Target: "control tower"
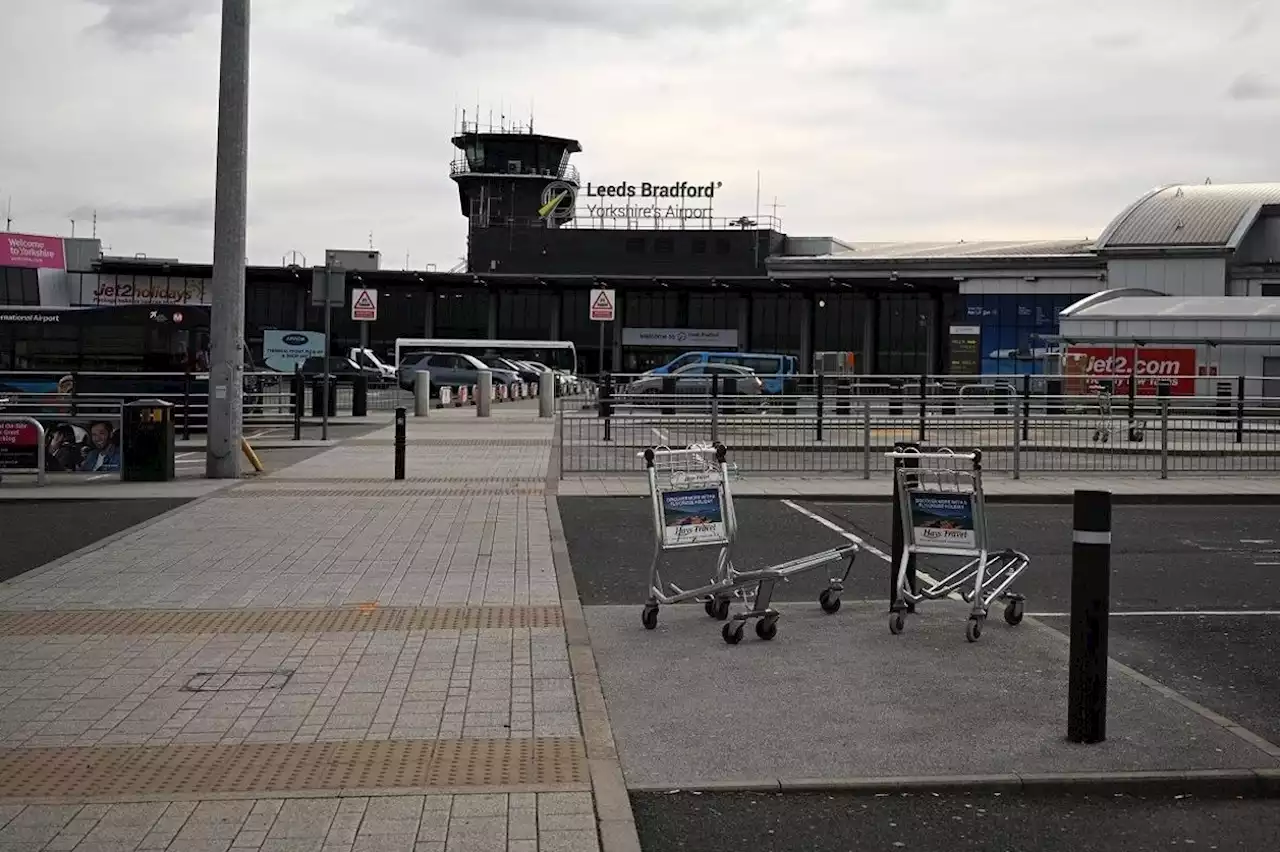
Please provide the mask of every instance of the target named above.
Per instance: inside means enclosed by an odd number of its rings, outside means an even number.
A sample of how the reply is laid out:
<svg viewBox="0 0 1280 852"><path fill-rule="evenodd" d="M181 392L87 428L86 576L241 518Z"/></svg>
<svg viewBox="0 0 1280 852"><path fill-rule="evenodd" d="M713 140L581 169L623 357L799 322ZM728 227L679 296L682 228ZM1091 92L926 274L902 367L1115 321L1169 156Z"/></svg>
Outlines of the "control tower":
<svg viewBox="0 0 1280 852"><path fill-rule="evenodd" d="M532 225L555 228L573 220L579 183L577 168L569 163L570 156L583 150L578 140L534 133L531 125L483 126L464 118L458 132L451 141L460 152L451 165L451 176L458 186L462 214L469 219L469 231L493 226Z"/></svg>

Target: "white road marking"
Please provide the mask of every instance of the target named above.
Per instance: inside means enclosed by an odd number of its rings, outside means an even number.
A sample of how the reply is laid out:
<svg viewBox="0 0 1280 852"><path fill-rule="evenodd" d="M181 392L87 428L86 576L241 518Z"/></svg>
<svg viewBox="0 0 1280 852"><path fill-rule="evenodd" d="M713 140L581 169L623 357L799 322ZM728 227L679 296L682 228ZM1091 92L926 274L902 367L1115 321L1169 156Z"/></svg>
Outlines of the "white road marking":
<svg viewBox="0 0 1280 852"><path fill-rule="evenodd" d="M1190 611L1170 611L1122 611L1109 613L1113 617L1217 617L1240 616L1280 616L1280 610L1212 610ZM1066 612L1028 612L1027 616L1040 617L1069 617L1072 613Z"/></svg>
<svg viewBox="0 0 1280 852"><path fill-rule="evenodd" d="M892 562L891 556L852 533L823 517L805 508L790 500L785 499L780 501L786 506L844 537L875 556L886 562Z"/></svg>
<svg viewBox="0 0 1280 852"><path fill-rule="evenodd" d="M1276 566L1280 566L1280 562L1254 562L1253 564L1256 566L1269 566L1273 567Z"/></svg>
<svg viewBox="0 0 1280 852"><path fill-rule="evenodd" d="M1270 544L1274 543L1274 539L1241 539L1239 543L1248 544Z"/></svg>
<svg viewBox="0 0 1280 852"><path fill-rule="evenodd" d="M99 474L87 478L87 481L95 481L107 478L114 476L118 476L118 474Z"/></svg>
<svg viewBox="0 0 1280 852"><path fill-rule="evenodd" d="M838 525L790 500L783 499L781 502L788 507L846 538L848 540L887 563L892 564L892 557L888 554L856 535L844 529ZM917 569L916 576L924 582L933 585L937 583L937 579L925 572ZM962 597L957 593L948 594L949 599L963 601Z"/></svg>

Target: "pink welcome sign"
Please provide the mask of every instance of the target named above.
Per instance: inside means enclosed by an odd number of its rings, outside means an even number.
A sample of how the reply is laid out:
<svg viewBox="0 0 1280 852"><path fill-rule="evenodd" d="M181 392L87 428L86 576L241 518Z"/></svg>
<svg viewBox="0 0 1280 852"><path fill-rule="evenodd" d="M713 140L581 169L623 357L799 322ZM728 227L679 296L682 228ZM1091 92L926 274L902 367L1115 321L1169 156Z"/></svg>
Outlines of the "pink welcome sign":
<svg viewBox="0 0 1280 852"><path fill-rule="evenodd" d="M52 269L65 269L65 258L63 242L61 238L2 232L0 236L0 266L10 266Z"/></svg>

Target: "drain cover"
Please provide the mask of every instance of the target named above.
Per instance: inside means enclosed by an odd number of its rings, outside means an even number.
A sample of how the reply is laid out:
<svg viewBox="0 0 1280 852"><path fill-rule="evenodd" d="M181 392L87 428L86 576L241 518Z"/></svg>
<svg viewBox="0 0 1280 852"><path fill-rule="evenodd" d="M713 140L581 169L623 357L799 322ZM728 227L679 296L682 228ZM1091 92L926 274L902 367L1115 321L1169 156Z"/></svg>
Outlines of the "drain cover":
<svg viewBox="0 0 1280 852"><path fill-rule="evenodd" d="M286 685L294 672L293 670L267 671L198 672L190 678L183 687L184 691L203 692L256 691L280 689Z"/></svg>

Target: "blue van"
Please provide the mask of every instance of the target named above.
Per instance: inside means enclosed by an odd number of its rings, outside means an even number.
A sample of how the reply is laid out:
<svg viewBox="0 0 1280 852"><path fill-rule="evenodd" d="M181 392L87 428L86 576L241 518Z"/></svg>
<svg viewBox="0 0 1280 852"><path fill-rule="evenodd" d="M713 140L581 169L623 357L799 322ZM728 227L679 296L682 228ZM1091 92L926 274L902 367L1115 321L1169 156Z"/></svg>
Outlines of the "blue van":
<svg viewBox="0 0 1280 852"><path fill-rule="evenodd" d="M781 394L783 390L783 379L798 374L798 360L795 356L722 351L688 351L667 364L649 371L654 374L662 375L691 364L701 363L737 365L753 370L761 380L766 393Z"/></svg>

